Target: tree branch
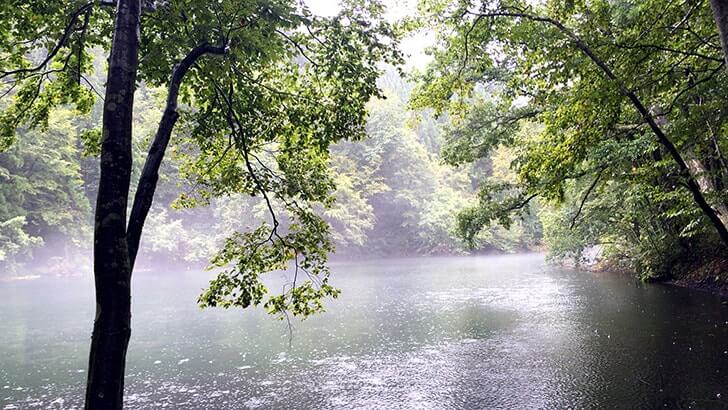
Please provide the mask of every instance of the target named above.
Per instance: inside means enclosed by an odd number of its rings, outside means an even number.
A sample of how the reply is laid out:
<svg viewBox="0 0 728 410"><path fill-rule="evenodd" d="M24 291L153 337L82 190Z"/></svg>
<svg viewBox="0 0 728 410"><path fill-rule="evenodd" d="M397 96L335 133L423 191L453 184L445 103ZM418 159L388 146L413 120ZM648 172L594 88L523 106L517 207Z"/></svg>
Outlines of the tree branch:
<svg viewBox="0 0 728 410"><path fill-rule="evenodd" d="M554 27L568 38L573 45L582 52L602 71L605 76L615 84L621 94L629 99L632 104L652 130L660 143L665 148L676 163L686 182L686 186L691 193L695 202L712 223L724 244L728 247L728 230L712 207L707 201L681 154L677 148L662 130L636 93L628 88L624 83L598 55L578 36L559 21L548 17L530 14L524 12L497 11L488 13L468 12L474 15L493 18L502 17L520 18L537 22L545 23Z"/></svg>
<svg viewBox="0 0 728 410"><path fill-rule="evenodd" d="M594 189L597 185L600 179L603 172L606 168L601 168L598 173L596 177L590 186L585 193L582 199L579 207L576 214L572 219L569 230L573 230L575 226L577 220L580 215L587 200L589 196Z"/></svg>
<svg viewBox="0 0 728 410"><path fill-rule="evenodd" d="M144 223L151 207L159 176L159 170L174 127L179 117L179 113L177 112L179 91L183 78L193 64L201 57L206 54L223 55L228 52L227 46L218 47L203 43L190 51L174 69L169 85L166 107L151 145L141 174L135 195L126 235L131 266L133 267L137 255Z"/></svg>
<svg viewBox="0 0 728 410"><path fill-rule="evenodd" d="M53 59L68 40L72 32L76 31L73 27L81 13L87 13L93 5L93 3L88 3L78 8L71 16L70 20L65 27L62 37L52 50L40 64L34 67L28 68L21 68L14 70L0 72L0 79L13 75L32 72L40 70L44 67ZM85 23L84 28L85 30Z"/></svg>

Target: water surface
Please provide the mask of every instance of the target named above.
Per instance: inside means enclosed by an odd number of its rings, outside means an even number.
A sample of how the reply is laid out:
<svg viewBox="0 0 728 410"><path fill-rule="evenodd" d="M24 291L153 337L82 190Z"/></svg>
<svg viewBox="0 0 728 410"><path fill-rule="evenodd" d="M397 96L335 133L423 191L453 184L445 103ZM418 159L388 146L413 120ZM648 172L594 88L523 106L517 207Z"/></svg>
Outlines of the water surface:
<svg viewBox="0 0 728 410"><path fill-rule="evenodd" d="M329 312L302 322L295 320L291 344L286 323L274 320L258 310L199 310L194 302L208 275L188 272L138 273L134 278L132 339L128 356L126 405L130 409L159 407L201 409L277 408L318 409L627 408L728 408L728 307L719 297L675 287L641 284L626 276L571 271L546 265L540 255L515 256L393 259L335 263L333 282L343 290L341 298L328 303ZM93 291L90 277L0 282L0 409L33 408L78 408L82 403L90 328L93 315Z"/></svg>

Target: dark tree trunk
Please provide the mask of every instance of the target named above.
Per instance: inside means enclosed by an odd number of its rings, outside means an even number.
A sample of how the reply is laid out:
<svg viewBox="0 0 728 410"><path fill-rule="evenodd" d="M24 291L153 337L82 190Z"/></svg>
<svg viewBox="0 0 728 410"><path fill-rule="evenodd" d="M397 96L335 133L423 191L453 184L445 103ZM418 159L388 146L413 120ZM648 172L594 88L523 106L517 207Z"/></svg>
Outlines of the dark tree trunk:
<svg viewBox="0 0 728 410"><path fill-rule="evenodd" d="M722 48L724 55L724 59L726 62L726 68L728 68L728 0L711 0L711 5L713 12L714 19L716 23Z"/></svg>
<svg viewBox="0 0 728 410"><path fill-rule="evenodd" d="M138 65L139 32L140 26L140 0L118 0L114 31L110 56L104 105L99 184L95 215L94 244L94 271L96 294L96 311L90 353L85 408L90 409L122 409L125 363L126 353L131 331L131 305L130 282L131 268L126 239L126 214L132 162L131 148L133 99Z"/></svg>

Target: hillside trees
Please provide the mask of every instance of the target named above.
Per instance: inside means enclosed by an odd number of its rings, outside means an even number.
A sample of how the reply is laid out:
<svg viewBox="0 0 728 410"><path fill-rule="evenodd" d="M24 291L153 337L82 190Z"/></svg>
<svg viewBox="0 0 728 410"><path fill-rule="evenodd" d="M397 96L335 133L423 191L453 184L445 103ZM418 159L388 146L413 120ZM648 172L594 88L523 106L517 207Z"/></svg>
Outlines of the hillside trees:
<svg viewBox="0 0 728 410"><path fill-rule="evenodd" d="M152 204L162 162L175 125L182 118L189 157L187 175L195 181L195 189L180 200L185 205L208 202L212 197L243 193L264 198L272 220L251 231L232 235L214 261L219 267L231 267L216 278L199 301L206 306L246 306L265 303L270 311L307 315L322 309L320 298L338 293L327 281L326 255L331 248L327 225L311 210L314 202L329 204L333 186L328 170L328 145L343 138L359 138L363 133L366 101L377 94L378 61L398 62L393 33L380 19L382 8L377 2L346 3L340 15L330 19L315 18L299 3L284 1L224 1L220 2L119 0L115 5L107 2L11 1L0 6L2 28L0 70L3 98L11 98L0 117L0 136L5 149L13 143L19 125L44 128L53 108L73 103L83 113L91 109L94 94L84 76L91 70L89 50L94 47L110 48L100 141L100 168L94 230L94 268L97 308L90 355L86 408L121 408L125 357L130 335L130 282L145 220ZM139 81L167 88L167 103L148 152L133 200L129 201L132 172L132 128L135 90ZM284 294L267 297L260 273L285 267L290 261L307 279L294 281ZM272 202L278 202L288 215L285 232Z"/></svg>
<svg viewBox="0 0 728 410"><path fill-rule="evenodd" d="M49 125L47 131L31 130L23 132L23 138L0 156L0 221L17 221L6 226L16 226L15 234L6 233L8 241L17 243L13 250L9 250L1 260L6 268L14 270L14 262L21 262L24 252L32 250L26 247L40 245L41 238L53 240L60 235L69 239L65 245L73 247L72 242L88 240L90 229L83 229L88 226L91 206L83 191L84 177L84 165L81 159L81 148L76 137L78 130L73 118L75 113L70 110L60 110L49 118ZM38 239L28 241L22 237Z"/></svg>
<svg viewBox="0 0 728 410"><path fill-rule="evenodd" d="M449 113L454 120L445 150L449 162L457 164L488 157L497 146L513 147L518 154L512 165L519 176L515 184L483 186L480 205L459 215L459 229L468 238L495 220L506 224L535 198L546 204L574 203L565 223L572 233L589 210L598 209L592 201L600 195L636 195L642 204L631 209L648 217L627 218L640 242L645 240L644 220L656 220L661 232L654 240L671 237L685 249L697 238L712 238L728 244L725 184L728 176L724 155L726 147L726 69L712 12L706 1L680 2L549 1L539 5L526 2L498 1L471 2L422 1L423 20L431 23L441 34L433 63L423 75L415 106L430 106ZM616 200L605 215L608 232L616 234L619 225L613 219L627 202ZM522 128L529 124L542 124L542 129L523 135ZM598 243L610 236L602 234L581 245Z"/></svg>

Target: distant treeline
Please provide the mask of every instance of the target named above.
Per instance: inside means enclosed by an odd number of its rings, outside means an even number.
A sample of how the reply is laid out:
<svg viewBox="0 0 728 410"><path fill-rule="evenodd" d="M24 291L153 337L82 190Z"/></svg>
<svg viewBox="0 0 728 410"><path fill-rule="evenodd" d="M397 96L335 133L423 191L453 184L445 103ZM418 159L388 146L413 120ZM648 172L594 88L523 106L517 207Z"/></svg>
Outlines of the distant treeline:
<svg viewBox="0 0 728 410"><path fill-rule="evenodd" d="M409 111L407 105L411 87L392 69L380 80L388 98L370 102L366 140L341 143L334 148L331 161L336 187L336 202L319 210L331 225L339 256L458 254L470 252L507 252L534 248L540 245L541 229L537 216L529 214L509 230L495 226L479 233L476 246L468 246L455 232L455 218L458 213L476 201L477 188L485 178L507 179L514 177L509 169L510 154L505 151L470 166L454 168L441 162L439 154L442 143L440 129L446 119L437 120L427 111ZM61 109L51 114L47 129L20 130L16 143L0 155L0 261L6 274L19 274L34 271L69 273L82 267L91 247L93 210L98 174L98 136L93 131L100 121L101 107L98 101L90 115L82 116L72 109ZM141 263L177 263L197 267L206 263L231 232L254 228L269 215L264 204L256 198L235 195L213 199L208 206L187 208L183 197L195 187L184 173L185 147L178 145L163 165L162 178L142 242ZM134 155L136 173L141 168L148 143L161 113L162 91L141 85L136 95Z"/></svg>

